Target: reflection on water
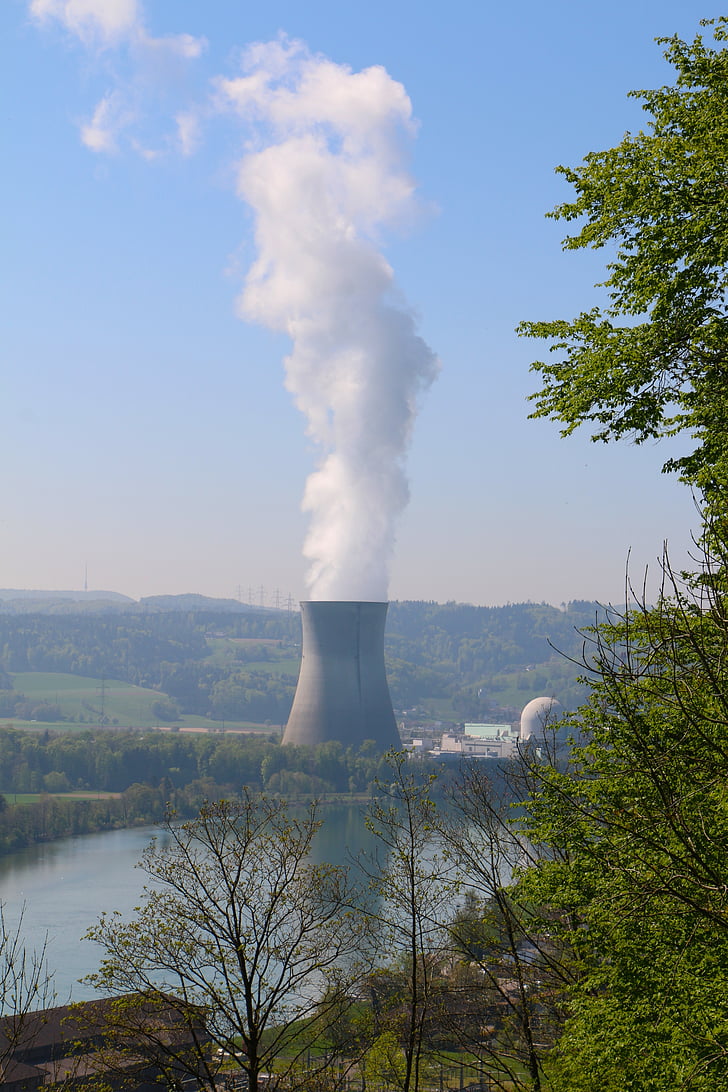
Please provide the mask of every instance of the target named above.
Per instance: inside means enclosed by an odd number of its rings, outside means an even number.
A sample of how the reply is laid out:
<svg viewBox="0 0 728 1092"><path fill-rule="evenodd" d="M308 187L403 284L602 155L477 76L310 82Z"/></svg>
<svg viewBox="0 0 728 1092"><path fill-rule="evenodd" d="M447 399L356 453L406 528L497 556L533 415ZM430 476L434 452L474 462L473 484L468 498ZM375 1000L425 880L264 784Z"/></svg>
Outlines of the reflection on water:
<svg viewBox="0 0 728 1092"><path fill-rule="evenodd" d="M39 949L48 935L48 965L53 971L58 1004L72 1000L84 1000L95 996L94 991L77 980L97 968L101 952L95 944L81 939L103 912L118 910L127 918L139 902L146 876L135 866L157 828L147 827L93 834L40 845L0 858L0 900L4 905L8 923L13 928L25 906L23 933L27 947ZM364 826L364 808L355 806L331 806L322 810L323 825L317 836L312 857L317 862L346 863L361 850L371 848L374 839Z"/></svg>
<svg viewBox="0 0 728 1092"><path fill-rule="evenodd" d="M365 806L332 805L321 808L320 816L323 821L322 826L317 834L312 850L311 858L314 863L328 863L340 865L346 865L361 852L371 852L374 848L377 839L365 826Z"/></svg>
<svg viewBox="0 0 728 1092"><path fill-rule="evenodd" d="M99 958L98 946L80 939L103 911L117 909L127 915L138 902L145 878L135 866L154 831L149 827L87 835L37 846L0 859L0 899L4 904L8 922L14 926L25 906L23 929L26 947L40 949L47 934L48 965L53 971L58 1004L70 999L82 1000L94 995L90 988L78 984L77 979L95 969Z"/></svg>

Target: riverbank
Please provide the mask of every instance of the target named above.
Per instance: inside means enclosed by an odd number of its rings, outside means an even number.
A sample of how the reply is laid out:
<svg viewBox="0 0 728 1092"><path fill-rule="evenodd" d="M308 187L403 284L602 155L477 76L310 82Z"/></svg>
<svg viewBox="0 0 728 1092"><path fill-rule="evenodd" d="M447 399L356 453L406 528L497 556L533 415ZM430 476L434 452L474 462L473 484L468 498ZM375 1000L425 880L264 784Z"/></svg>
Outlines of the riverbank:
<svg viewBox="0 0 728 1092"><path fill-rule="evenodd" d="M79 792L52 794L4 794L5 806L0 812L0 856L6 856L33 846L87 834L146 826L161 822L169 810L170 804L163 790L144 785L134 785L122 793ZM306 807L315 800L323 813L335 808L364 807L371 801L371 793L354 793L326 793L317 798L308 793L292 794L285 798L292 803ZM182 820L194 816L204 801L200 799L193 802L175 800L175 810Z"/></svg>

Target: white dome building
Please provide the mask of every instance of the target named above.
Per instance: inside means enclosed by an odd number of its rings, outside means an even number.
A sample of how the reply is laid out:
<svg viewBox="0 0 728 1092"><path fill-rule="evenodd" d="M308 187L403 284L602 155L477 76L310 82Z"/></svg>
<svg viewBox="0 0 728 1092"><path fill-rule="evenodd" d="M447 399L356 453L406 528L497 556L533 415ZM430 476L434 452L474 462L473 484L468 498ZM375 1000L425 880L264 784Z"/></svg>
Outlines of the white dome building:
<svg viewBox="0 0 728 1092"><path fill-rule="evenodd" d="M551 728L561 717L565 711L562 706L554 697L538 697L531 700L523 709L520 720L519 741L524 744L530 740L543 741L545 737L559 744L565 742L569 734L568 729L561 727L555 731Z"/></svg>

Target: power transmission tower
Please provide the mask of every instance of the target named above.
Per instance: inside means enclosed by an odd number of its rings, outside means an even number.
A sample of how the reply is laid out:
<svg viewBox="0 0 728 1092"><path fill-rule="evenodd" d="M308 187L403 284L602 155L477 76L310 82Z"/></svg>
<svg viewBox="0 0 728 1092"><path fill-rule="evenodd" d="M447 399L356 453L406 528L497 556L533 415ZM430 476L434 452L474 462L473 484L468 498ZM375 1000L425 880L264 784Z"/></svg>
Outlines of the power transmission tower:
<svg viewBox="0 0 728 1092"><path fill-rule="evenodd" d="M105 722L105 705L106 683L105 676L102 676L101 681L100 687L101 707L101 714L100 723L103 725Z"/></svg>

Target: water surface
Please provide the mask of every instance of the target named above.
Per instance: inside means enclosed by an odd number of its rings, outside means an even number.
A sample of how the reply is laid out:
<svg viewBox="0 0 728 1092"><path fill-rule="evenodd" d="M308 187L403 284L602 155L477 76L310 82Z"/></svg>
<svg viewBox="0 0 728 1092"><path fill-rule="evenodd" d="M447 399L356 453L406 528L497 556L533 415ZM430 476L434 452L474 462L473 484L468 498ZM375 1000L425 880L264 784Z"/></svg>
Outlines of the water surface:
<svg viewBox="0 0 728 1092"><path fill-rule="evenodd" d="M97 996L91 987L78 980L96 970L102 954L100 947L81 938L104 912L119 911L127 919L139 903L147 876L136 864L158 828L146 827L91 834L38 845L0 859L0 897L9 926L15 927L24 906L23 932L27 948L39 950L47 936L48 967L54 971L55 1004L84 1000ZM350 856L371 845L371 836L364 827L362 807L335 806L322 810L323 825L316 842L312 856L314 860L345 864Z"/></svg>

